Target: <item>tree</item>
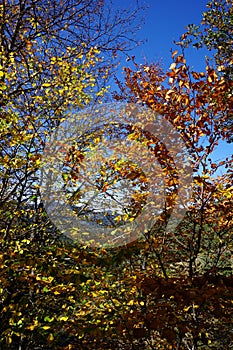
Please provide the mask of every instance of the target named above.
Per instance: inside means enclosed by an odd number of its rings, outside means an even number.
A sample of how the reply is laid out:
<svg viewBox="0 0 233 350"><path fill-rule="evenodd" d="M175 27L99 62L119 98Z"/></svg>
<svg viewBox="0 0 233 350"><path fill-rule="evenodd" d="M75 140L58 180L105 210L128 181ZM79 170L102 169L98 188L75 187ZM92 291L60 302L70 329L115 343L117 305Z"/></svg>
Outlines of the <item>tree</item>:
<svg viewBox="0 0 233 350"><path fill-rule="evenodd" d="M99 99L103 94L107 79L110 75L110 71L117 54L129 49L134 40L130 35L138 26L133 24L136 14L141 9L114 12L101 1L66 1L57 3L57 1L36 1L5 1L0 5L1 23L1 35L0 39L1 55L0 71L1 87L0 91L1 119L1 206L7 201L13 203L16 199L17 207L30 198L38 202L36 208L39 204L38 191L35 186L36 170L40 163L41 154L44 147L46 138L51 132L73 109L77 110L90 103L91 99ZM132 20L132 26L128 25ZM6 224L9 230L10 226Z"/></svg>
<svg viewBox="0 0 233 350"><path fill-rule="evenodd" d="M184 49L192 46L200 49L204 47L208 49L211 55L210 59L215 68L216 74L221 76L222 75L232 80L233 74L233 63L232 59L233 55L233 43L232 39L233 15L232 1L226 0L222 0L218 1L210 1L207 5L208 10L203 13L203 19L200 26L192 24L187 26L187 32L182 35L179 45ZM230 113L226 122L224 122L223 127L227 125L231 133L232 131L232 113ZM229 139L231 141L231 135Z"/></svg>
<svg viewBox="0 0 233 350"><path fill-rule="evenodd" d="M41 161L41 156L48 137L61 121L70 117L73 112L81 109L93 100L99 101L106 90L104 86L117 59L115 55L127 51L135 42L132 33L137 26L134 18L140 9L133 10L111 11L111 4L107 5L100 1L20 1L3 1L0 5L0 121L0 197L1 273L1 308L2 316L0 347L15 347L32 348L49 343L54 349L54 336L44 322L48 322L48 315L43 315L42 309L46 309L44 302L40 303L40 297L48 302L51 295L47 293L48 299L43 297L47 290L43 282L52 271L44 271L50 252L53 256L51 263L57 271L65 264L65 270L69 270L73 262L67 264L65 259L59 266L56 256L65 252L66 243L60 239L60 235L44 212L41 203L38 180L38 171ZM70 287L70 280L63 289L67 297L72 297L74 289ZM64 320L63 315L53 331L63 331L62 324ZM61 297L55 307L60 309ZM14 319L15 311L20 320ZM26 259L29 265L25 270ZM52 252L49 247L57 248ZM32 296L33 302L27 303ZM53 295L60 295L59 290ZM62 286L58 278L56 282ZM62 336L58 336L58 344ZM34 302L39 304L37 309Z"/></svg>
<svg viewBox="0 0 233 350"><path fill-rule="evenodd" d="M154 266L146 268L145 275L135 261L134 270L137 278L139 289L146 295L141 305L147 305L140 314L136 305L131 314L126 312L126 318L131 326L136 328L135 333L140 338L147 338L150 333L152 343L163 348L195 349L210 344L217 348L231 347L232 343L231 323L225 322L225 315L216 309L217 296L213 292L211 283L223 293L227 308L226 312L233 312L228 297L231 293L228 281L232 281L232 265L231 261L232 251L232 159L227 158L218 162L213 161L211 155L220 140L226 140L229 136L229 130L220 127L232 113L231 103L232 81L229 76L218 75L214 68L207 65L205 72L195 72L187 65L185 57L176 50L172 55L173 61L168 71L164 73L155 65L135 65L135 70L125 68L125 85L121 84L121 95L116 95L116 99L122 99L146 106L166 118L179 132L187 146L194 173L193 194L186 216L174 233L167 233L163 229L159 231L156 225L149 235L145 235L147 255L147 266ZM219 334L228 339L224 345L219 343ZM209 332L214 323L216 331ZM218 174L221 167L224 175ZM145 257L145 250L140 258ZM222 303L222 309L226 308Z"/></svg>

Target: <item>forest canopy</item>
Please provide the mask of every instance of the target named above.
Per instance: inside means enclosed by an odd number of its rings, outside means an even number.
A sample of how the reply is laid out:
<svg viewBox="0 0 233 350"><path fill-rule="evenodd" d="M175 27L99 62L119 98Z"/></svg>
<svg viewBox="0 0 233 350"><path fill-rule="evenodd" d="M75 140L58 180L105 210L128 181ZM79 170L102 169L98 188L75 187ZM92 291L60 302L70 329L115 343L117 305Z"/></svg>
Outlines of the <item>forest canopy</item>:
<svg viewBox="0 0 233 350"><path fill-rule="evenodd" d="M157 63L139 63L130 52L138 42L136 34L145 12L136 1L130 9L123 9L112 6L112 1L90 0L35 1L31 0L3 0L0 5L0 298L0 348L28 350L35 349L117 349L122 350L151 349L233 349L232 316L233 296L233 185L232 155L215 161L212 156L219 143L232 143L232 1L222 0L209 2L200 25L189 25L171 54L171 65L166 71ZM84 227L70 227L85 237L85 242L70 239L70 235L60 231L43 202L41 176L47 151L55 163L61 158L62 167L58 183L62 185L63 193L74 215L86 223ZM61 138L54 149L48 141L74 118L85 130L70 146ZM210 56L203 71L196 71L190 66L185 52L192 46L196 49L207 46ZM128 240L108 246L97 244L103 228L109 228L111 242L114 241L114 230L127 228ZM118 91L111 85L117 62L128 56L123 78L117 80ZM88 241L87 225L91 225L95 240ZM174 212L177 216L176 227L167 226ZM157 128L157 132L151 127L154 122ZM57 218L63 215L58 209Z"/></svg>

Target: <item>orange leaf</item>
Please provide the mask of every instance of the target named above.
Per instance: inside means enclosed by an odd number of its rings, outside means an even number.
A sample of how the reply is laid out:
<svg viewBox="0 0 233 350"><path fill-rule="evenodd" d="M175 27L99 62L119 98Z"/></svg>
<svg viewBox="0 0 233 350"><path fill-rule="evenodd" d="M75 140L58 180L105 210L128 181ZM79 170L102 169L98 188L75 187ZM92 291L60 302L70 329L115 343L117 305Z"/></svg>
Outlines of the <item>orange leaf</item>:
<svg viewBox="0 0 233 350"><path fill-rule="evenodd" d="M174 57L178 52L178 50L175 50L172 54L172 60Z"/></svg>

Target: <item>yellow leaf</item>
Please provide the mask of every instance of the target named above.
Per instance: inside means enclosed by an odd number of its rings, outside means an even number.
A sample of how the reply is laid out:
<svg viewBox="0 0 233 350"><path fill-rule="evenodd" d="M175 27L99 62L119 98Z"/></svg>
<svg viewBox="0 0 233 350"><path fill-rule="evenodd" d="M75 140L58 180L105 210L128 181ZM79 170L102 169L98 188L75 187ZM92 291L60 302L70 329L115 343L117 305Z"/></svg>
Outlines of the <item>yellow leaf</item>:
<svg viewBox="0 0 233 350"><path fill-rule="evenodd" d="M67 321L69 317L67 316L63 316L59 318L59 321Z"/></svg>
<svg viewBox="0 0 233 350"><path fill-rule="evenodd" d="M56 295L59 295L61 293L57 291L54 291L55 296Z"/></svg>
<svg viewBox="0 0 233 350"><path fill-rule="evenodd" d="M47 338L48 342L52 342L54 339L54 337L52 333L51 332Z"/></svg>
<svg viewBox="0 0 233 350"><path fill-rule="evenodd" d="M11 336L7 335L6 338L6 342L9 346L12 342L12 340Z"/></svg>
<svg viewBox="0 0 233 350"><path fill-rule="evenodd" d="M98 137L94 139L94 143L97 144L100 142L100 137Z"/></svg>
<svg viewBox="0 0 233 350"><path fill-rule="evenodd" d="M32 331L34 330L36 326L35 325L31 325L25 328L28 329Z"/></svg>
<svg viewBox="0 0 233 350"><path fill-rule="evenodd" d="M184 308L185 313L187 311L189 311L189 310L192 306L191 305L189 306Z"/></svg>
<svg viewBox="0 0 233 350"><path fill-rule="evenodd" d="M33 320L33 324L25 328L31 330L32 332L35 328L36 327L38 326L38 320Z"/></svg>
<svg viewBox="0 0 233 350"><path fill-rule="evenodd" d="M45 330L47 330L51 327L49 326L44 326L42 328Z"/></svg>
<svg viewBox="0 0 233 350"><path fill-rule="evenodd" d="M118 216L113 219L118 222L121 221L121 216Z"/></svg>
<svg viewBox="0 0 233 350"><path fill-rule="evenodd" d="M48 279L49 282L52 282L54 278L55 277L49 276Z"/></svg>

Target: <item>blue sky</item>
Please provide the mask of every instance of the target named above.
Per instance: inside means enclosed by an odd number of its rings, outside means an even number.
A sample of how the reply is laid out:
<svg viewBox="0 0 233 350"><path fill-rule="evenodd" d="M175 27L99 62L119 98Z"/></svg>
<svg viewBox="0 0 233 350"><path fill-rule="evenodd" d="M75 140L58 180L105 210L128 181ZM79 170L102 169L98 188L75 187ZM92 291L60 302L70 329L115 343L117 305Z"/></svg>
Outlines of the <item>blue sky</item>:
<svg viewBox="0 0 233 350"><path fill-rule="evenodd" d="M169 67L171 62L171 48L174 52L175 48L174 40L178 41L180 36L185 32L185 27L189 24L199 24L202 18L202 14L206 9L207 0L180 0L176 1L170 0L148 0L146 1L138 0L138 4L140 5L147 4L148 8L145 13L145 22L136 36L140 39L148 41L136 49L132 52L136 57L136 61L140 63L144 63L144 58L146 58L148 62L161 62L165 69ZM208 51L200 50L196 50L195 48L190 50L188 57L190 65L199 70L205 69L205 55ZM115 3L117 7L135 6L136 0L131 0L127 2L123 0L119 0ZM126 63L122 62L123 66Z"/></svg>
<svg viewBox="0 0 233 350"><path fill-rule="evenodd" d="M156 62L160 62L165 70L168 69L172 61L171 58L171 50L173 51L177 48L174 43L174 41L179 41L180 36L185 32L185 27L189 24L200 24L202 19L202 13L207 10L206 4L210 1L204 0L180 0L176 1L172 0L117 0L115 4L116 6L122 8L133 6L137 3L141 5L145 4L149 6L146 11L144 24L142 23L141 29L137 34L137 38L143 40L147 41L132 51L131 55L135 55L135 61L138 63L144 63L146 58L147 63ZM206 62L205 57L206 55L211 56L210 52L204 49L190 48L186 53L187 64L197 71L201 71L205 70ZM232 157L232 145L221 143L212 156L215 161L222 159L226 156ZM119 67L117 76L122 81L122 67L129 65L130 63L123 61Z"/></svg>

